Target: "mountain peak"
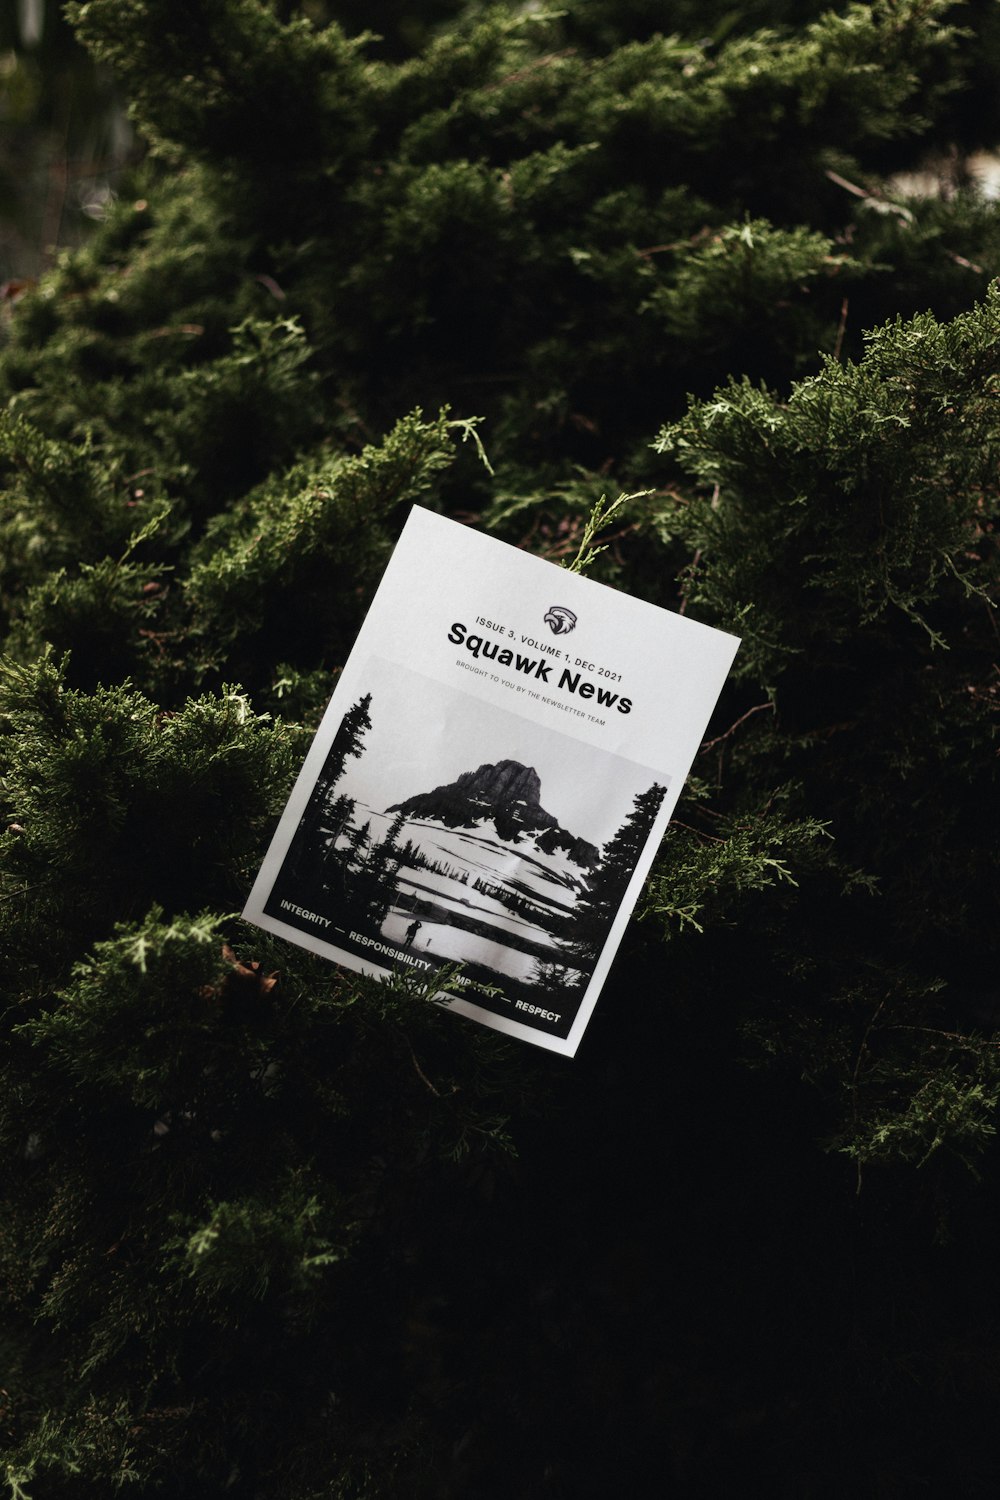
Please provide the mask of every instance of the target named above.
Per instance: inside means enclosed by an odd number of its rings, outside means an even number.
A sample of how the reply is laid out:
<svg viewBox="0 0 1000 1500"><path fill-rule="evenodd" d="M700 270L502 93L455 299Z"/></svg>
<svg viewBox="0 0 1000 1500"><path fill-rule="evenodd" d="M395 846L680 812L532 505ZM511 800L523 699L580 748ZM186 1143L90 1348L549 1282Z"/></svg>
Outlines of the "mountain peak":
<svg viewBox="0 0 1000 1500"><path fill-rule="evenodd" d="M476 770L463 773L454 781L390 806L389 812L403 812L405 816L438 821L450 827L477 826L492 822L500 839L516 843L523 834L534 835L538 846L550 853L562 849L574 863L589 866L596 862L599 852L596 847L566 832L541 803L541 781L534 768L512 759L504 759L494 763L483 763Z"/></svg>
<svg viewBox="0 0 1000 1500"><path fill-rule="evenodd" d="M506 759L493 764L483 763L476 771L463 773L453 785L471 796L481 796L497 807L505 808L517 803L522 803L541 814L547 825L556 821L540 807L541 781L535 769L514 760Z"/></svg>

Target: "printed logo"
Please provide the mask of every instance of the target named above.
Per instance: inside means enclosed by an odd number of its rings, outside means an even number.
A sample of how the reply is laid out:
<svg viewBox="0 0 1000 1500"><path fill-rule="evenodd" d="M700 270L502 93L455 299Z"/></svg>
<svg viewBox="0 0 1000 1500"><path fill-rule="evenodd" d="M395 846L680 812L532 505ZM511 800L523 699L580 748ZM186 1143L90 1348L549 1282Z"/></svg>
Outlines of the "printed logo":
<svg viewBox="0 0 1000 1500"><path fill-rule="evenodd" d="M565 606L553 605L548 610L544 616L544 620L549 626L553 633L557 635L566 634L573 630L577 622L577 616Z"/></svg>

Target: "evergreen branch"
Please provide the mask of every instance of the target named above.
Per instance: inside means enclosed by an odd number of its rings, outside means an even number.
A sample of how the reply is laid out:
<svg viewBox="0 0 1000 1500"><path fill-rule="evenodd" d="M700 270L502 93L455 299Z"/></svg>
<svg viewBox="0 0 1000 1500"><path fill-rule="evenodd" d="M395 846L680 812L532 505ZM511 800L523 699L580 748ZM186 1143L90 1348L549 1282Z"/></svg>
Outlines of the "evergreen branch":
<svg viewBox="0 0 1000 1500"><path fill-rule="evenodd" d="M855 1059L850 1088L852 1120L855 1132L857 1133L860 1108L859 1102L860 1088L859 1080L861 1068L868 1050L869 1038L887 1002L887 997L883 996L868 1023ZM862 1162L859 1155L856 1165L856 1179L855 1192L859 1197L862 1189Z"/></svg>
<svg viewBox="0 0 1000 1500"><path fill-rule="evenodd" d="M698 829L678 819L675 818L671 820L671 827L676 829L679 828L691 833L696 837L718 844L725 844L727 840Z"/></svg>
<svg viewBox="0 0 1000 1500"><path fill-rule="evenodd" d="M425 1074L418 1061L415 1052L411 1049L410 1054L412 1063L417 1074L420 1079L431 1093L437 1098L442 1097L440 1092Z"/></svg>
<svg viewBox="0 0 1000 1500"><path fill-rule="evenodd" d="M494 477L495 473L487 454L478 430L478 426L484 419L480 417L472 417L461 419L451 419L444 425L448 428L457 428L461 433L463 443L471 439L474 443L479 457L490 476Z"/></svg>
<svg viewBox="0 0 1000 1500"><path fill-rule="evenodd" d="M704 754L733 735L752 715L765 710L775 711L775 705L773 701L769 701L753 706L737 719L727 731L709 741L704 742L700 748L699 754Z"/></svg>
<svg viewBox="0 0 1000 1500"><path fill-rule="evenodd" d="M116 568L120 568L139 547L157 533L170 514L171 506L165 505L153 513L138 530L130 534L124 550L116 562Z"/></svg>
<svg viewBox="0 0 1000 1500"><path fill-rule="evenodd" d="M607 549L607 543L599 546L594 545L597 536L626 502L650 496L654 491L648 489L636 492L620 494L616 500L609 502L603 494L592 509L585 525L584 532L574 558L568 563L561 564L567 571L582 573Z"/></svg>
<svg viewBox="0 0 1000 1500"><path fill-rule="evenodd" d="M1000 1049L1000 1040L989 1037L976 1037L961 1033L942 1030L938 1028L902 1023L895 1023L883 1029L887 1031L901 1031L931 1036L956 1045L968 1051L977 1052L984 1048Z"/></svg>
<svg viewBox="0 0 1000 1500"><path fill-rule="evenodd" d="M880 213L895 215L903 222L910 224L914 223L914 214L907 208L865 190L831 169L826 169L825 176L833 183L861 200L865 205Z"/></svg>
<svg viewBox="0 0 1000 1500"><path fill-rule="evenodd" d="M947 549L942 548L940 554L946 567L962 587L966 597L977 597L985 602L994 611L997 607L997 602L988 590L972 582L956 565L953 558Z"/></svg>

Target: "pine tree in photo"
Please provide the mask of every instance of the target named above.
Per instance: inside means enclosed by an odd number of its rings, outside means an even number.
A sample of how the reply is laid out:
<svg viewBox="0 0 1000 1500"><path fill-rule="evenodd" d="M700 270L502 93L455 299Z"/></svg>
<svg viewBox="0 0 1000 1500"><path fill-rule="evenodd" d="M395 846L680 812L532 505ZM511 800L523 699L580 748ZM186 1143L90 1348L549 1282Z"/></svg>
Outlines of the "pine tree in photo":
<svg viewBox="0 0 1000 1500"><path fill-rule="evenodd" d="M406 822L406 814L398 812L381 839L372 843L359 884L360 902L367 922L377 930L382 924L397 893L396 877L402 861L399 839Z"/></svg>
<svg viewBox="0 0 1000 1500"><path fill-rule="evenodd" d="M371 823L370 818L352 831L349 841L349 859L352 867L359 870L366 864L371 843Z"/></svg>
<svg viewBox="0 0 1000 1500"><path fill-rule="evenodd" d="M565 941L569 944L573 957L583 969L591 969L607 939L611 924L619 908L625 889L633 875L666 792L665 787L655 783L635 796L632 810L616 833L603 848L599 863L587 875L583 891L576 904Z"/></svg>
<svg viewBox="0 0 1000 1500"><path fill-rule="evenodd" d="M307 891L312 881L321 877L326 861L328 840L337 836L335 830L343 825L343 797L335 797L335 791L349 758L360 756L363 752L364 734L372 726L368 711L372 697L368 693L348 710L334 737L320 773L315 782L289 848L283 871L283 880Z"/></svg>
<svg viewBox="0 0 1000 1500"><path fill-rule="evenodd" d="M319 891L331 898L335 907L344 902L346 883L347 850L338 847L338 842L350 827L356 810L356 802L342 793L330 803L327 827L323 830L322 861L319 872Z"/></svg>
<svg viewBox="0 0 1000 1500"><path fill-rule="evenodd" d="M303 826L311 832L319 827L322 822L332 823L336 821L332 795L344 771L348 759L360 756L364 749L364 734L372 727L369 712L372 694L366 694L347 711L334 737L321 771L311 792L303 818Z"/></svg>
<svg viewBox="0 0 1000 1500"><path fill-rule="evenodd" d="M353 820L356 808L355 800L341 793L330 802L327 821L329 837L328 849L335 846L337 839L342 836Z"/></svg>

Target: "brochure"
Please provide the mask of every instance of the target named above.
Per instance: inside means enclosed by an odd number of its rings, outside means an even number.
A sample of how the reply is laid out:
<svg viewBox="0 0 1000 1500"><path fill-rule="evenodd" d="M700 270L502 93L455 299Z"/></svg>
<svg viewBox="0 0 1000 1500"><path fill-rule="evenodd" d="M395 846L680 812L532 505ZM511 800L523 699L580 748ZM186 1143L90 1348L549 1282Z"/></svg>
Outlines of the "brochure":
<svg viewBox="0 0 1000 1500"><path fill-rule="evenodd" d="M608 587L420 507L413 507L280 821L245 910L250 921L354 970L384 978L400 966L428 974L460 964L459 994L439 997L452 1011L566 1056L575 1054L739 644L736 638Z"/></svg>

